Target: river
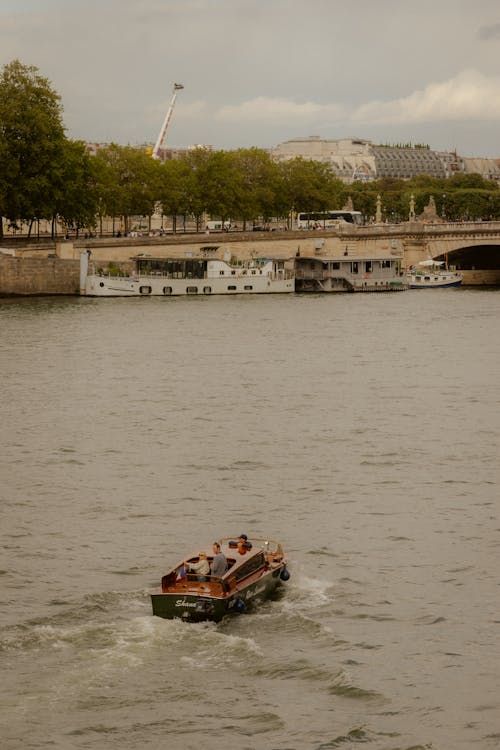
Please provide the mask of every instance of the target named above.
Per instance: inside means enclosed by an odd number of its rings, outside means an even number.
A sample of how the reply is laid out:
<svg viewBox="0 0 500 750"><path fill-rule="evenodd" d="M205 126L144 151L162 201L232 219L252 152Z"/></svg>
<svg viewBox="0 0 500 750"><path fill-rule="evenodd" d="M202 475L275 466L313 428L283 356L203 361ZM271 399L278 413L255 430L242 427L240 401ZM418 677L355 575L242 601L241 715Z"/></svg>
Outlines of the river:
<svg viewBox="0 0 500 750"><path fill-rule="evenodd" d="M361 745L372 750L489 750L500 745L499 446L500 290L463 288L366 295L285 295L162 299L21 298L0 300L0 452L2 468L0 591L0 736L2 749L220 750L328 750ZM291 578L273 599L221 623L189 624L152 617L149 596L169 564L202 541L240 534L281 539L290 559Z"/></svg>

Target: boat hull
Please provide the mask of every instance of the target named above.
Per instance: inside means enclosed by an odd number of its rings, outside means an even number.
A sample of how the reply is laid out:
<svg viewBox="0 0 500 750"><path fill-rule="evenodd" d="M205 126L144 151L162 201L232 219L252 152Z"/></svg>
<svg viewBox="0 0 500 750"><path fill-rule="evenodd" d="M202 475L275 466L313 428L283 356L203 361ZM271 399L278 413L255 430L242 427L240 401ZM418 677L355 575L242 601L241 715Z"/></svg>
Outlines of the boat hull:
<svg viewBox="0 0 500 750"><path fill-rule="evenodd" d="M462 284L462 279L457 281L437 283L409 283L408 288L411 289L419 289L440 288L457 287Z"/></svg>
<svg viewBox="0 0 500 750"><path fill-rule="evenodd" d="M421 289L455 287L462 285L463 278L462 274L455 272L445 272L447 273L435 274L408 274L407 279L409 289Z"/></svg>
<svg viewBox="0 0 500 750"><path fill-rule="evenodd" d="M284 565L266 572L256 580L249 584L233 590L225 596L211 596L208 585L206 594L200 591L190 593L172 592L151 594L153 615L167 619L180 619L193 622L200 621L210 621L219 622L227 615L241 613L253 602L267 597L280 585L281 581L280 575Z"/></svg>
<svg viewBox="0 0 500 750"><path fill-rule="evenodd" d="M271 278L267 275L235 278L209 278L177 279L154 276L139 276L119 277L92 275L86 277L85 296L105 297L166 296L202 296L239 294L290 293L294 292L294 278Z"/></svg>

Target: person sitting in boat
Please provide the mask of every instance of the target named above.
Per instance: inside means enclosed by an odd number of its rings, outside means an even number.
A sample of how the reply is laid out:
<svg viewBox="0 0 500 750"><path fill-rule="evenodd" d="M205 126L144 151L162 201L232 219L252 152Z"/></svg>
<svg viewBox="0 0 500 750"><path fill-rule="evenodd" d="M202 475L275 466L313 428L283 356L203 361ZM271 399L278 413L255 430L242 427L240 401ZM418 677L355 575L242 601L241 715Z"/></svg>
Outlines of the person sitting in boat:
<svg viewBox="0 0 500 750"><path fill-rule="evenodd" d="M248 542L248 538L246 534L242 534L238 537L237 548L239 553L243 555L244 554L251 548L251 544Z"/></svg>
<svg viewBox="0 0 500 750"><path fill-rule="evenodd" d="M199 561L194 563L189 563L187 567L189 572L197 573L197 580L202 581L206 581L207 577L210 573L210 565L207 558L206 554L204 552L200 552L198 558L199 556Z"/></svg>
<svg viewBox="0 0 500 750"><path fill-rule="evenodd" d="M211 566L211 572L212 576L221 577L227 572L228 568L227 560L224 554L222 553L220 544L216 541L213 545L213 560Z"/></svg>

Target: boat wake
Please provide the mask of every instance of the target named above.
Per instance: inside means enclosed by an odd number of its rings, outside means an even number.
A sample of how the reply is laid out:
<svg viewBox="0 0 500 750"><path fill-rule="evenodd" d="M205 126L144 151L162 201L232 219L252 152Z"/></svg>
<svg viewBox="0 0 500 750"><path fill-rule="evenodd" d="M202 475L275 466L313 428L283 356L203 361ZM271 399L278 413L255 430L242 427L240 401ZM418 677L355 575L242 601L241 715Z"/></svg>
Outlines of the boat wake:
<svg viewBox="0 0 500 750"><path fill-rule="evenodd" d="M151 613L148 591L135 592L126 593L104 592L86 596L80 601L65 605L64 610L51 615L4 628L0 632L0 653L45 655L49 658L63 651L69 655L72 650L82 661L91 653L94 664L100 659L111 663L135 666L142 661L148 661L155 652L175 651L180 663L187 667L229 663L254 657L261 652L254 639L221 630L215 623L205 622L188 624L178 619L168 620L154 617Z"/></svg>
<svg viewBox="0 0 500 750"><path fill-rule="evenodd" d="M331 637L330 630L314 619L315 615L333 602L333 586L331 581L309 578L296 571L286 587L280 587L271 598L254 608L250 607L243 616L228 617L219 625L209 622L188 624L180 620L166 620L152 616L148 590L124 592L111 591L88 594L76 601L53 602L54 614L5 627L0 632L0 653L31 654L35 652L50 659L54 654L65 652L69 655L73 651L80 661L91 652L94 661L98 658L133 665L144 659L148 660L152 651L158 649L163 652L174 647L180 663L186 667L232 664L250 662L261 654L257 627L272 634L279 630L288 636Z"/></svg>

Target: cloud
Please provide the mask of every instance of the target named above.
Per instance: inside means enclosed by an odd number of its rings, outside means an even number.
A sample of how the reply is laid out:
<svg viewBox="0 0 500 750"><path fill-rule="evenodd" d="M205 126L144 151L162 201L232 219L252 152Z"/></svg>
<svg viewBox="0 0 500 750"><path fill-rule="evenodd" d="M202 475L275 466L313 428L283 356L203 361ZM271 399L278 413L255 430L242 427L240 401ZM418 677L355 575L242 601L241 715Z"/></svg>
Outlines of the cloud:
<svg viewBox="0 0 500 750"><path fill-rule="evenodd" d="M480 27L478 33L478 37L482 40L487 40L496 39L500 38L500 23Z"/></svg>
<svg viewBox="0 0 500 750"><path fill-rule="evenodd" d="M215 114L215 119L220 122L231 123L269 123L273 125L287 124L291 122L301 124L314 123L320 118L326 118L338 120L344 113L343 108L336 104L322 104L311 102L298 103L289 99L279 98L257 97L239 104L222 106Z"/></svg>
<svg viewBox="0 0 500 750"><path fill-rule="evenodd" d="M423 90L418 90L407 96L391 101L373 101L358 107L352 114L352 120L361 123L408 123L471 120L482 121L500 119L500 77L486 77L478 71L466 70L447 81L430 83Z"/></svg>
<svg viewBox="0 0 500 750"><path fill-rule="evenodd" d="M301 103L283 98L258 97L238 104L224 106L214 112L214 119L220 123L235 125L264 124L276 126L285 125L297 128L338 123L354 125L389 125L459 121L488 121L500 119L500 77L486 77L478 71L467 70L446 81L429 83L424 89L415 91L406 96L389 101L375 100L349 109L339 104L326 104L309 101Z"/></svg>

